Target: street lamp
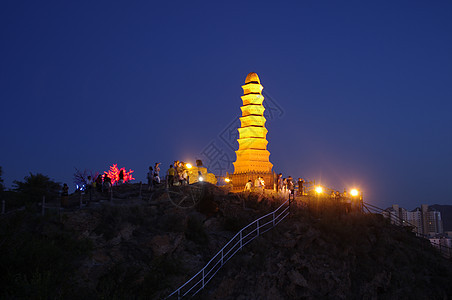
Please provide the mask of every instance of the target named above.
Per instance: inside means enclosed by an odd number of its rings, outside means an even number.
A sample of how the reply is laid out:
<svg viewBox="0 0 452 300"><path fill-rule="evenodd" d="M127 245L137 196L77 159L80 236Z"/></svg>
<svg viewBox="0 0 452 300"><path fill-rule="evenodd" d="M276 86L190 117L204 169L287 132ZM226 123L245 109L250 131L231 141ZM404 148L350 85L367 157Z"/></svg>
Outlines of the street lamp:
<svg viewBox="0 0 452 300"><path fill-rule="evenodd" d="M360 201L357 204L358 209L362 211L363 211L363 204L362 193L361 191L361 195L358 200ZM351 196L355 198L357 198L360 194L360 192L356 189L352 189L350 192Z"/></svg>
<svg viewBox="0 0 452 300"><path fill-rule="evenodd" d="M320 195L323 191L323 189L320 185L316 187L315 190L316 193L314 209L317 212L319 212L320 199Z"/></svg>

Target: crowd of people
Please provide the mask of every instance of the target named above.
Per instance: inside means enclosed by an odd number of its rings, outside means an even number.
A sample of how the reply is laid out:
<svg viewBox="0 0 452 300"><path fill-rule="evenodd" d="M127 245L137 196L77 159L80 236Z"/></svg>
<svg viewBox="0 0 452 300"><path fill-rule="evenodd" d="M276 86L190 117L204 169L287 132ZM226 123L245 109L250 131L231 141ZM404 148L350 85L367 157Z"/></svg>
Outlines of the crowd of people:
<svg viewBox="0 0 452 300"><path fill-rule="evenodd" d="M292 176L285 178L282 177L282 173L278 173L275 187L277 192L295 194L295 189L296 185ZM252 180L250 178L245 185L244 191L251 191L254 189L256 191L265 189L265 180L260 176L254 180L254 185ZM305 181L301 178L299 178L297 184L298 182L298 191L299 195L304 195L304 187L303 185Z"/></svg>
<svg viewBox="0 0 452 300"><path fill-rule="evenodd" d="M313 189L308 187L306 187L306 181L300 177L296 182L292 176L284 177L282 173L276 175L276 181L274 187L277 193L293 195L298 197L316 194ZM177 160L170 164L164 176L166 180L166 186L171 187L175 185L183 186L189 183L189 170L191 165L182 161ZM111 193L112 185L112 180L107 173L97 175L95 179L90 176L86 178L85 191L89 196L88 205L92 200L94 190L100 193ZM321 197L323 200L330 199L332 203L341 203L347 212L352 211L352 199L347 194L345 189L343 193L333 190L328 198L324 193ZM149 165L147 176L148 190L151 191L157 186L162 183L160 162L156 162L153 167ZM249 179L245 186L243 191L248 192L263 192L266 187L265 179L259 175L254 181ZM120 170L115 184L120 185L124 183L124 171ZM68 195L68 186L64 183L62 194L62 199L67 199ZM197 166L202 166L202 162L197 160Z"/></svg>
<svg viewBox="0 0 452 300"><path fill-rule="evenodd" d="M172 164L170 164L168 169L166 173L166 180L168 187L172 187L176 184L183 186L188 184L189 179L188 170L190 166L189 164L182 161L177 160ZM154 167L149 166L149 170L147 174L148 186L148 190L152 190L155 186L161 183L160 170L161 172L160 165L162 163L155 163Z"/></svg>
<svg viewBox="0 0 452 300"><path fill-rule="evenodd" d="M301 176L296 182L290 175L286 178L283 177L282 172L276 175L276 181L274 185L274 190L279 193L287 197L288 195L293 196L293 199L301 202L315 210L321 211L326 206L335 208L340 212L349 213L353 211L362 210L362 197L351 197L344 188L343 194L336 190L332 190L317 192L312 182L306 182ZM250 178L246 184L243 191L246 192L262 192L265 187L264 181L262 177L257 177L254 182Z"/></svg>
<svg viewBox="0 0 452 300"><path fill-rule="evenodd" d="M295 194L295 185L294 180L291 175L287 178L283 178L282 172L277 175L277 182L276 187L277 185L277 191L283 192L288 192L293 195ZM301 195L303 195L303 185L304 181L301 177L298 180L298 190Z"/></svg>
<svg viewBox="0 0 452 300"><path fill-rule="evenodd" d="M254 188L257 192L257 190L262 191L265 189L265 182L263 178L259 176L259 177L255 179L254 184L254 186L253 183L251 179L249 179L245 186L244 192L245 191L249 191L250 193L253 189Z"/></svg>

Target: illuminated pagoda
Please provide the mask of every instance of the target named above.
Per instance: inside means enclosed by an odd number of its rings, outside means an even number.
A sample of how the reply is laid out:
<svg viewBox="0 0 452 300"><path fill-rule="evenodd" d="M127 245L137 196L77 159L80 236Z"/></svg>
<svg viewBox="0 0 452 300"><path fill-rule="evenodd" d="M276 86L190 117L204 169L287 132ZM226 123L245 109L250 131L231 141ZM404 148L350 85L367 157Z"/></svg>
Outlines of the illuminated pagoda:
<svg viewBox="0 0 452 300"><path fill-rule="evenodd" d="M255 73L249 73L245 80L245 85L241 86L245 94L241 97L244 105L241 107L242 117L240 117L241 127L238 128L239 134L238 142L240 147L236 152L237 159L234 163L234 173L230 176L235 190L241 190L250 178L253 182L259 176L264 179L266 188L273 189L274 175L272 172L272 164L269 160L270 153L267 149L268 142L266 136L268 131L265 127L264 106L262 105L264 98L262 94L263 87L260 83L259 76Z"/></svg>

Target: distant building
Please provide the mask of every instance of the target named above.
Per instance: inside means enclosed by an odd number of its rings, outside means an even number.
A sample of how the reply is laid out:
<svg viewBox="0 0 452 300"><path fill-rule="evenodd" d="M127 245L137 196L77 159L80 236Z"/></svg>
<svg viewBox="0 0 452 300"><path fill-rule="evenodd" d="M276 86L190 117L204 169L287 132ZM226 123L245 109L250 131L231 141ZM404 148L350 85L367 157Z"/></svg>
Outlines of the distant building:
<svg viewBox="0 0 452 300"><path fill-rule="evenodd" d="M424 234L422 222L422 213L420 209L421 208L417 208L412 211L407 211L407 222L413 226L415 227L414 231L419 234L422 235Z"/></svg>
<svg viewBox="0 0 452 300"><path fill-rule="evenodd" d="M415 210L409 211L395 204L391 207L386 209L383 213L384 216L390 220L392 224L401 225L409 225L414 227L413 231L420 235L426 235L430 237L433 237L439 234L443 233L443 225L440 212L430 208L425 204L421 205L421 208L417 207Z"/></svg>

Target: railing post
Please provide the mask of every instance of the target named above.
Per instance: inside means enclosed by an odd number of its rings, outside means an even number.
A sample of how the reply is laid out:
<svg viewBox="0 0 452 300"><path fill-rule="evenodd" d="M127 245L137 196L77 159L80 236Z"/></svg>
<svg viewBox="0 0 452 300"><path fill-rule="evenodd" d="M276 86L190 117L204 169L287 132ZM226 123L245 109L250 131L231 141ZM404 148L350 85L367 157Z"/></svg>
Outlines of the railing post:
<svg viewBox="0 0 452 300"><path fill-rule="evenodd" d="M42 205L42 212L41 213L43 217L45 213L45 195L43 196Z"/></svg>
<svg viewBox="0 0 452 300"><path fill-rule="evenodd" d="M205 270L203 267L202 274L202 288L204 288L205 284Z"/></svg>
<svg viewBox="0 0 452 300"><path fill-rule="evenodd" d="M259 218L257 221L257 236L259 236Z"/></svg>
<svg viewBox="0 0 452 300"><path fill-rule="evenodd" d="M242 231L240 231L240 250L241 250L243 245L242 244Z"/></svg>

